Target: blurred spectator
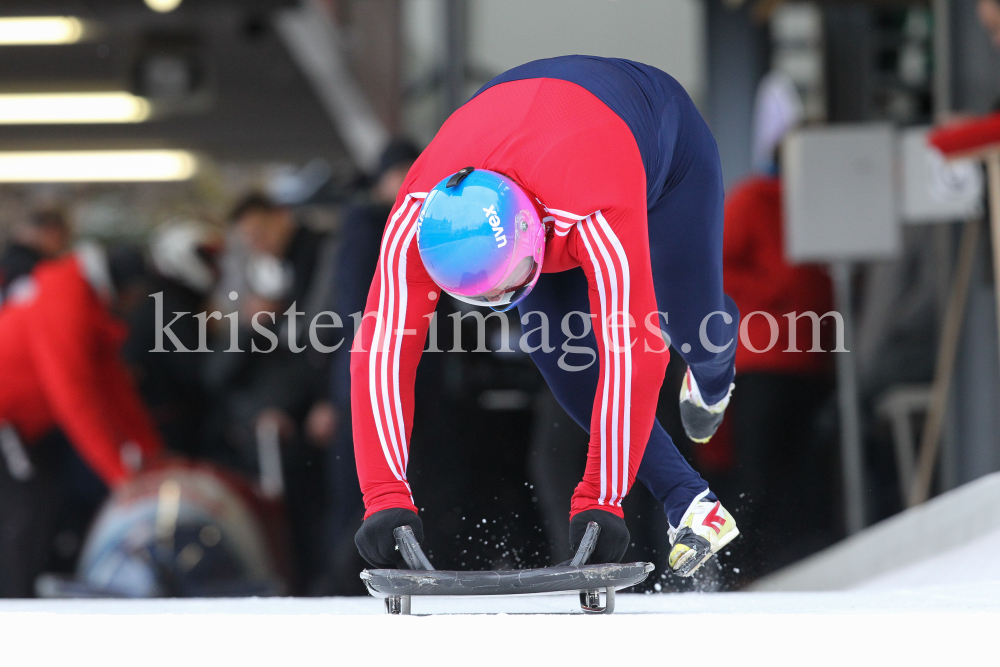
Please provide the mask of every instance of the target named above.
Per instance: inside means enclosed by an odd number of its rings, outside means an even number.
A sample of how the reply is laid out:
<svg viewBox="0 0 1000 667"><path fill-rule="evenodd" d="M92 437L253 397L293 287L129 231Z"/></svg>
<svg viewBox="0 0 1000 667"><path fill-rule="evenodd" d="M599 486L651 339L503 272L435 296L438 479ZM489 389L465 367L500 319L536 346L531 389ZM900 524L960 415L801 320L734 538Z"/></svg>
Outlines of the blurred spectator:
<svg viewBox="0 0 1000 667"><path fill-rule="evenodd" d="M978 5L978 14L981 22L988 32L994 44L1000 48L1000 3L996 0L979 0Z"/></svg>
<svg viewBox="0 0 1000 667"><path fill-rule="evenodd" d="M362 193L347 207L342 226L342 241L333 278L331 309L345 319L352 313L364 311L370 287L378 264L382 234L395 200L410 167L419 155L419 151L413 143L402 138L391 142L383 152L370 189ZM334 578L345 580L346 584L331 581L331 593L358 592L355 579L359 566L363 567L354 544L353 537L364 511L355 465L352 434L350 399L350 349L353 344L353 327L346 327L344 343L330 357L330 380L331 418L336 429L333 446L329 458L328 488L330 512L329 522Z"/></svg>
<svg viewBox="0 0 1000 667"><path fill-rule="evenodd" d="M248 266L246 285L250 292L244 296L238 319L237 346L240 353L228 353L218 350L208 359L205 374L212 399L208 442L223 441L226 451L217 453L212 457L251 474L259 473L257 426L263 420L275 420L281 424L281 437L290 448L301 446L301 426L314 400L314 371L304 352L296 353L288 346L288 331L282 315L292 280L290 268L269 255L253 258ZM220 336L219 344L230 345L229 336Z"/></svg>
<svg viewBox="0 0 1000 667"><path fill-rule="evenodd" d="M831 461L814 436L817 417L831 390L832 357L822 352L788 352L790 336L788 313L814 312L820 316L832 309L831 283L820 267L791 265L784 255L781 183L777 150L784 135L800 123L803 110L792 80L775 71L764 78L758 89L755 112L754 165L758 173L736 185L727 197L725 209L724 276L726 290L739 306L748 340L740 342L736 358L737 376L731 411L731 428L736 484L742 494L744 517L741 522L749 575L762 574L817 548L832 525ZM796 348L807 351L813 347L813 322L805 316L795 323ZM777 338L772 345L772 322L759 312L769 314L777 324Z"/></svg>
<svg viewBox="0 0 1000 667"><path fill-rule="evenodd" d="M278 205L261 194L251 194L239 203L231 213L230 219L234 227L253 252L260 256L274 258L290 271L291 285L281 302L283 306L296 305L304 315L296 329L297 344L307 340L308 323L327 306L336 250L334 240L330 236L301 224L288 207ZM315 398L306 421L307 433L313 444L326 445L333 434L332 407L326 397L326 388L322 373L317 375L310 388ZM318 370L327 368L326 359L307 352L306 356Z"/></svg>
<svg viewBox="0 0 1000 667"><path fill-rule="evenodd" d="M332 409L327 397L328 356L312 346L308 325L317 314L327 309L337 240L300 223L290 209L275 204L261 195L251 194L236 206L230 218L235 232L251 250L245 283L251 292L242 296L237 337L240 354L229 354L218 349L208 362L207 377L213 397L206 441L225 442L226 462L254 474L261 472L257 438L261 428L276 424L282 447L281 457L285 498L294 545L297 578L296 592L306 592L313 577L322 570L323 490L324 449L332 437ZM228 332L219 340L227 349L231 343Z"/></svg>
<svg viewBox="0 0 1000 667"><path fill-rule="evenodd" d="M46 556L53 537L62 479L57 477L58 456L45 436L57 426L64 432L85 461L110 487L117 485L159 452L162 443L119 355L127 330L114 312L141 294L141 256L128 252L107 253L99 246L87 243L70 256L47 263L14 284L0 315L0 365L5 375L0 387L0 568L0 597L32 596L34 579L46 566Z"/></svg>
<svg viewBox="0 0 1000 667"><path fill-rule="evenodd" d="M202 222L191 220L177 220L166 223L155 231L148 249L153 271L146 295L128 319L129 337L123 348L124 358L135 374L140 391L168 448L176 452L195 457L205 455L200 439L207 402L202 379L205 354L154 351L159 327L157 323L158 308L164 324L169 324L177 313L195 314L206 310L208 296L219 278L215 259L222 247L222 237ZM193 350L199 348L199 328L197 319L189 315L178 319L169 328L184 349ZM172 350L173 346L168 342L165 349Z"/></svg>
<svg viewBox="0 0 1000 667"><path fill-rule="evenodd" d="M0 303L8 286L20 277L28 275L39 261L59 256L67 250L71 234L69 226L61 212L54 210L40 210L31 215L29 220L14 228L11 241L0 255Z"/></svg>

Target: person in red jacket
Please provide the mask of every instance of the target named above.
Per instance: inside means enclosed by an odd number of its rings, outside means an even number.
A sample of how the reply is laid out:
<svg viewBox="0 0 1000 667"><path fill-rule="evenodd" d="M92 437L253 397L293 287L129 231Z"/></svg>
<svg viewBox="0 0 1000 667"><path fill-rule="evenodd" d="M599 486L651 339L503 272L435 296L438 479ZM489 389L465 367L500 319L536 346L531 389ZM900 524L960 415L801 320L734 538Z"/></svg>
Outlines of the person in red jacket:
<svg viewBox="0 0 1000 667"><path fill-rule="evenodd" d="M791 264L785 257L783 238L782 189L776 157L781 138L802 120L801 106L793 83L781 73L771 73L761 81L756 100L754 162L756 173L735 186L726 198L723 254L724 282L743 316L739 346L736 351L737 387L731 403L731 436L737 486L744 492L745 547L752 555L743 571L750 576L770 570L816 546L831 523L829 494L830 466L815 434L816 415L829 395L832 355L814 349L814 328L824 350L834 323L831 317L823 318L818 326L810 316L796 318L793 353L789 314L814 313L820 317L833 309L830 279L821 267Z"/></svg>
<svg viewBox="0 0 1000 667"><path fill-rule="evenodd" d="M62 430L84 460L110 488L120 483L161 450L161 441L118 353L126 335L126 326L114 316L111 309L116 300L116 266L110 266L101 247L86 244L67 257L40 264L33 273L11 286L8 299L0 310L0 480L0 596L31 596L34 579L44 564L56 492L53 466L44 447L35 447L54 427Z"/></svg>

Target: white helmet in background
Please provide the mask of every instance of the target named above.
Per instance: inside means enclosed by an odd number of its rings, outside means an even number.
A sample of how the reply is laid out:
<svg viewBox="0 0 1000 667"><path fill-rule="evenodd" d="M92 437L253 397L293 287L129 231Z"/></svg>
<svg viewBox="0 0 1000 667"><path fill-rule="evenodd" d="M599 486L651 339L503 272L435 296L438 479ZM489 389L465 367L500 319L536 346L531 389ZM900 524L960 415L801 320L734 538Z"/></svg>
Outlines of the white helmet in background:
<svg viewBox="0 0 1000 667"><path fill-rule="evenodd" d="M767 172L774 168L774 153L786 134L797 127L805 118L802 100L794 83L788 75L775 69L767 74L760 82L757 89L754 109L753 132L753 168L758 171Z"/></svg>
<svg viewBox="0 0 1000 667"><path fill-rule="evenodd" d="M261 298L271 301L279 301L285 298L291 290L294 283L294 272L289 262L266 254L252 255L247 265L247 283L251 291Z"/></svg>
<svg viewBox="0 0 1000 667"><path fill-rule="evenodd" d="M221 244L221 237L205 224L191 220L173 220L165 223L156 230L151 241L150 248L151 260L156 271L164 277L177 282L201 294L206 294L211 291L217 281L218 275L213 259Z"/></svg>

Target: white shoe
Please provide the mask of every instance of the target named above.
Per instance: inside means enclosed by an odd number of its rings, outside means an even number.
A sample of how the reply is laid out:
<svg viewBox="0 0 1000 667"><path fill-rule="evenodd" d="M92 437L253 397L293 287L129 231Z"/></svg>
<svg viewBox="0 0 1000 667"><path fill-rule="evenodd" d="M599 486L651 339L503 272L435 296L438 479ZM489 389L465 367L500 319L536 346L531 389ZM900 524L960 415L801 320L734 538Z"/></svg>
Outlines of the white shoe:
<svg viewBox="0 0 1000 667"><path fill-rule="evenodd" d="M670 539L672 547L668 560L671 569L680 576L690 576L713 555L728 544L739 535L739 531L731 514L717 501L703 501L708 489L693 501L686 512L678 528L670 527Z"/></svg>
<svg viewBox="0 0 1000 667"><path fill-rule="evenodd" d="M720 401L712 405L707 405L703 399L696 381L689 367L682 384L680 396L680 408L681 420L688 438L694 442L705 443L709 441L723 420L725 410L729 404L735 384L731 384L727 393Z"/></svg>

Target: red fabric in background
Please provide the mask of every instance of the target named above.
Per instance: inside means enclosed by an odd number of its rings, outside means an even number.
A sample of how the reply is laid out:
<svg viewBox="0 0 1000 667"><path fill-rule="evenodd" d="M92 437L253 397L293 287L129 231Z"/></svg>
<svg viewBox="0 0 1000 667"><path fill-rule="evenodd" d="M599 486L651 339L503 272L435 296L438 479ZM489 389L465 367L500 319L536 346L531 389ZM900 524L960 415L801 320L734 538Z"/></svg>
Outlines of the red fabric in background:
<svg viewBox="0 0 1000 667"><path fill-rule="evenodd" d="M709 474L726 473L733 469L735 462L735 456L734 452L732 418L728 411L721 424L708 443L698 443L694 449L695 465L700 472Z"/></svg>
<svg viewBox="0 0 1000 667"><path fill-rule="evenodd" d="M789 322L785 313L813 311L820 315L832 310L832 287L825 269L812 265L792 265L784 258L782 200L780 179L758 175L741 182L727 196L725 208L724 255L724 282L726 291L734 300L744 321L754 310L770 313L777 322L779 334L775 344L768 352L754 353L740 341L736 356L736 373L763 372L802 374L823 374L831 371L833 359L828 353L802 351L797 353L787 352L789 339ZM771 339L771 328L765 316L755 314L746 325L749 342L758 350L766 349ZM796 346L800 350L812 349L813 324L807 317L797 321ZM828 350L834 326L832 318L822 320L823 347Z"/></svg>
<svg viewBox="0 0 1000 667"><path fill-rule="evenodd" d="M1000 113L994 113L982 117L943 126L932 131L928 137L929 143L937 148L947 156L960 156L964 154L971 154L991 147L1000 151Z"/></svg>
<svg viewBox="0 0 1000 667"><path fill-rule="evenodd" d="M116 485L130 474L121 462L120 447L131 440L141 447L145 460L149 461L162 450L161 441L118 353L126 334L125 326L111 315L85 278L75 256L41 264L32 275L32 283L21 298L14 297L0 309L0 423L11 423L28 446L55 426L59 426L92 469L109 485Z"/></svg>

